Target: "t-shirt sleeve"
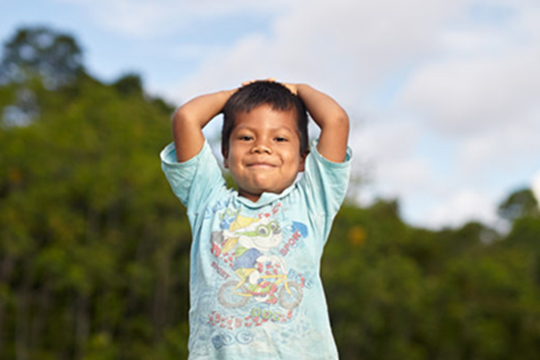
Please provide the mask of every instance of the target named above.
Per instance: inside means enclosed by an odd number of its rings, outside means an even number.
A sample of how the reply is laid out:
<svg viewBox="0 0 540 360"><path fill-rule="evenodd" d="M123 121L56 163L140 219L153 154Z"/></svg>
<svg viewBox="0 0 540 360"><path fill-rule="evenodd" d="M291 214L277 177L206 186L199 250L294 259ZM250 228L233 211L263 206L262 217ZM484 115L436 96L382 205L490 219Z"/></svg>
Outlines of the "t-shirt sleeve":
<svg viewBox="0 0 540 360"><path fill-rule="evenodd" d="M300 181L300 186L303 190L311 217L313 218L314 224L321 231L322 239L326 239L331 229L333 220L344 200L347 192L350 174L352 153L351 149L347 147L347 153L345 161L338 163L332 162L323 157L316 149L316 142L314 141L311 148L311 152L306 159L304 175Z"/></svg>
<svg viewBox="0 0 540 360"><path fill-rule="evenodd" d="M160 154L162 164L162 168L167 178L174 193L187 208L189 212L193 212L197 213L202 210L215 193L225 188L225 182L220 168L215 157L212 152L209 145L206 140L199 154L187 161L179 163L177 161L174 143L167 145Z"/></svg>

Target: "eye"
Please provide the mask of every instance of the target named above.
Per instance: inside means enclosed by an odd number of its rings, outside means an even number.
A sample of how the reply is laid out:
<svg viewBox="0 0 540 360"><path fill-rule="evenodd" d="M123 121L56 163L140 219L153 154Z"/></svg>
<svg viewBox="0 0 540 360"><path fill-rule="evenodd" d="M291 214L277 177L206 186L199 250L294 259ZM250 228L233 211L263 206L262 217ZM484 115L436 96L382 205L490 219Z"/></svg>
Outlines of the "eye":
<svg viewBox="0 0 540 360"><path fill-rule="evenodd" d="M262 236L268 236L269 234L269 230L264 226L260 226L257 228L257 232Z"/></svg>
<svg viewBox="0 0 540 360"><path fill-rule="evenodd" d="M238 138L238 140L245 141L250 141L254 138L252 136L248 135L239 135Z"/></svg>
<svg viewBox="0 0 540 360"><path fill-rule="evenodd" d="M277 142L284 142L288 141L288 139L284 137L279 137L281 136L275 138L276 143Z"/></svg>
<svg viewBox="0 0 540 360"><path fill-rule="evenodd" d="M269 225L271 230L273 234L278 234L282 231L280 231L280 227L278 223L276 222L271 222Z"/></svg>

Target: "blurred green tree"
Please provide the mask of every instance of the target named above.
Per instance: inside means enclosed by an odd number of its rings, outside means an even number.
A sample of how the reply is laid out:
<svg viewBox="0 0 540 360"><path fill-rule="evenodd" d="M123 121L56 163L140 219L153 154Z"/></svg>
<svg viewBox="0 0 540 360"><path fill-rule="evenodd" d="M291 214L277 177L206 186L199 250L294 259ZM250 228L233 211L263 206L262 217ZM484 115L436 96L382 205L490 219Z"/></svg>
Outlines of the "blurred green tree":
<svg viewBox="0 0 540 360"><path fill-rule="evenodd" d="M13 38L7 41L4 47L3 56L0 66L0 84L28 82L36 78L40 79L45 87L50 90L74 82L80 74L84 72L81 48L72 36L44 27L26 27L17 31Z"/></svg>
<svg viewBox="0 0 540 360"><path fill-rule="evenodd" d="M113 85L121 94L126 95L138 95L143 96L143 87L141 77L137 74L130 73L122 76L117 80L115 81Z"/></svg>
<svg viewBox="0 0 540 360"><path fill-rule="evenodd" d="M501 203L498 209L499 216L511 221L526 216L540 217L540 207L532 191L528 188L524 188L515 191L508 196L508 198Z"/></svg>
<svg viewBox="0 0 540 360"><path fill-rule="evenodd" d="M24 79L24 87L33 94L39 110L31 123L0 126L1 160L0 167L0 358L29 359L140 358L159 350L162 359L170 353L183 359L186 351L188 258L190 233L183 209L170 191L159 165L158 153L170 137L170 107L158 99L147 99L141 96L126 97L114 87L87 76L76 77L70 85L62 81L67 78L60 74L57 84L65 84L51 89L45 82ZM0 109L13 105L22 84L7 81L0 89ZM14 59L15 63L26 69L24 59ZM184 338L179 345L171 346L170 340ZM57 73L51 72L45 75L56 80ZM41 76L40 67L36 65L37 76Z"/></svg>

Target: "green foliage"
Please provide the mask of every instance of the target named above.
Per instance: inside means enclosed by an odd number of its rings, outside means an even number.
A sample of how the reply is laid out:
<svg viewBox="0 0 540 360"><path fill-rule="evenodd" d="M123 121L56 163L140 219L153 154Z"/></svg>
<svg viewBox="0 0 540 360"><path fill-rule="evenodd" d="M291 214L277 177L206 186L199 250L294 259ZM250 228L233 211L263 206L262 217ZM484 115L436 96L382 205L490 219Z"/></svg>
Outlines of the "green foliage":
<svg viewBox="0 0 540 360"><path fill-rule="evenodd" d="M73 81L53 88L38 79L4 83L0 88L0 107L3 111L0 132L1 155L0 168L0 359L185 359L187 355L188 284L190 232L184 209L172 194L160 169L158 153L171 138L169 120L172 108L162 100L146 97L138 75L126 75L110 86L83 74ZM501 205L501 214L512 221L509 234L500 234L481 223L469 223L461 228L436 231L411 227L400 219L398 201L380 200L367 208L346 204L336 218L323 260L323 275L336 340L343 359L439 359L538 359L540 350L540 219L529 190L519 190ZM15 67L32 69L30 59L11 60ZM22 29L18 38L28 42L36 31ZM47 58L40 54L37 63ZM46 28L40 34L52 34Z"/></svg>
<svg viewBox="0 0 540 360"><path fill-rule="evenodd" d="M531 189L525 188L527 189L521 189L514 192L500 205L498 210L500 215L504 218L510 220L514 220L525 216L540 217L540 210L539 205Z"/></svg>
<svg viewBox="0 0 540 360"><path fill-rule="evenodd" d="M117 80L113 85L119 93L126 95L137 95L141 96L143 94L143 90L142 81L139 75L135 74L126 74Z"/></svg>
<svg viewBox="0 0 540 360"><path fill-rule="evenodd" d="M325 254L323 269L334 331L342 357L348 359L482 359L537 358L540 354L540 250L540 223L537 218L525 217L517 219L510 233L506 237L479 223L470 223L454 230L432 231L410 227L402 223L396 216L394 201L385 203L381 201L366 209L345 206L337 217Z"/></svg>
<svg viewBox="0 0 540 360"><path fill-rule="evenodd" d="M26 82L34 78L39 78L47 88L53 89L66 84L72 83L83 70L82 61L82 53L80 48L73 37L44 27L21 28L4 47L3 59L0 65L0 84L13 82L18 83Z"/></svg>
<svg viewBox="0 0 540 360"><path fill-rule="evenodd" d="M158 153L170 137L169 110L157 102L143 97L126 97L114 88L87 77L79 77L77 82L52 90L40 82L26 82L25 86L35 97L39 110L33 122L1 127L2 161L0 165L0 340L0 358L61 359L113 359L117 358L138 359L143 353L185 354L186 341L169 350L171 338L182 337L185 341L187 309L187 268L190 234L184 211L172 194L160 168ZM9 106L17 98L18 84L5 84L1 89L0 109Z"/></svg>

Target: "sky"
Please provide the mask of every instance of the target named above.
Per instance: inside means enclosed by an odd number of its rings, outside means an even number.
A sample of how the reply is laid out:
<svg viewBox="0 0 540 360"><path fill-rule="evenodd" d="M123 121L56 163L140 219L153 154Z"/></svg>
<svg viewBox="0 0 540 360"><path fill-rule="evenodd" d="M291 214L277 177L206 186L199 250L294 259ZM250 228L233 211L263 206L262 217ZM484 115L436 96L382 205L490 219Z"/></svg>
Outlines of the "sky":
<svg viewBox="0 0 540 360"><path fill-rule="evenodd" d="M142 76L145 89L177 106L199 94L238 87L243 81L273 77L279 81L307 83L331 95L347 110L352 123L349 144L353 151L353 183L350 194L361 205L367 205L378 198L398 199L402 216L409 224L436 229L461 226L468 221L480 221L493 226L501 225L496 213L497 206L512 192L525 187L533 188L540 199L540 4L537 0L332 0L280 0L261 2L242 0L110 0L98 3L91 0L0 0L0 40L7 41L19 27L42 25L73 35L83 49L86 68L94 76L105 82L113 81L126 73L136 73Z"/></svg>

